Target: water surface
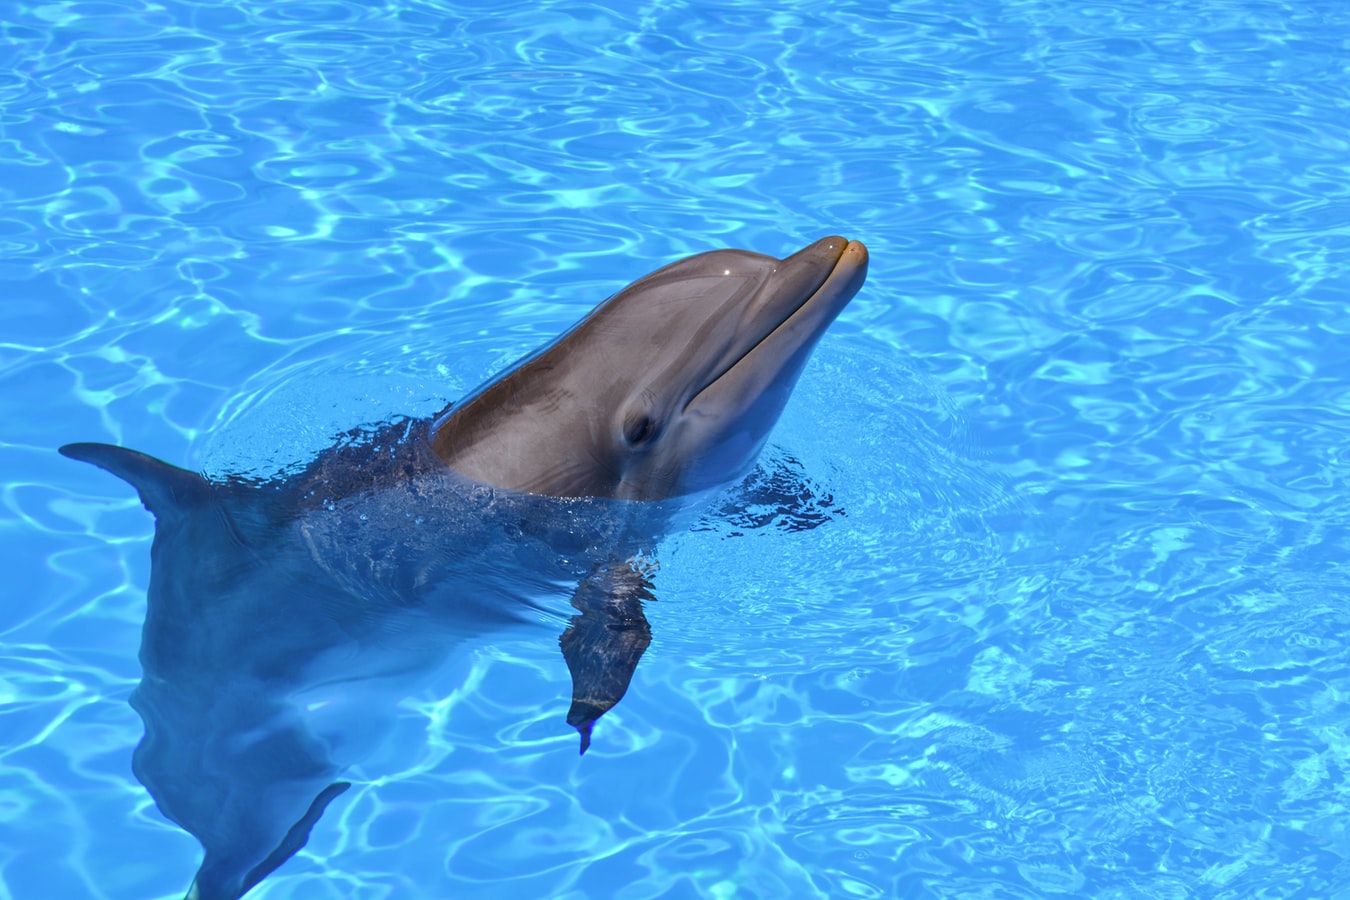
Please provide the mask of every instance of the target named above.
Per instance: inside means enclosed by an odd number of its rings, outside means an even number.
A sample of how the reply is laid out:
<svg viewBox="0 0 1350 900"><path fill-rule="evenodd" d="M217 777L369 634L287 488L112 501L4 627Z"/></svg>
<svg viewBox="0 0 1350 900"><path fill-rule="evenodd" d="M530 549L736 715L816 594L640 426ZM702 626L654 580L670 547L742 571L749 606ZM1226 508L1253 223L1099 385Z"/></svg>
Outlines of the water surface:
<svg viewBox="0 0 1350 900"><path fill-rule="evenodd" d="M129 769L141 727L125 700L135 683L152 522L124 484L54 453L67 440L112 440L206 472L272 471L313 454L356 423L430 413L563 329L627 281L688 253L730 245L781 255L829 232L866 240L873 258L869 283L822 343L774 437L776 458L794 458L830 498L831 521L806 532L721 519L662 544L651 646L629 694L580 760L565 722L568 676L550 634L522 632L457 653L434 686L406 701L393 739L328 813L307 847L250 898L1335 897L1349 891L1347 509L1350 295L1350 15L1336 2L741 3L109 2L15 5L0 40L0 519L10 591L0 609L0 898L179 898L197 865L197 845L159 815Z"/></svg>

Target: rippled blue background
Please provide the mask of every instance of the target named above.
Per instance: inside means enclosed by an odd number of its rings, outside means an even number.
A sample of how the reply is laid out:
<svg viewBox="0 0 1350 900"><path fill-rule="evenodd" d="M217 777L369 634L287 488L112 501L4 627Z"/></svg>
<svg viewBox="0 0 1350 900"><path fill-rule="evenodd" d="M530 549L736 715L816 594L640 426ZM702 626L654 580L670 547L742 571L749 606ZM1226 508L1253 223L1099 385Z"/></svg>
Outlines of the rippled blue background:
<svg viewBox="0 0 1350 900"><path fill-rule="evenodd" d="M310 845L250 898L1333 897L1350 895L1347 434L1350 430L1350 8L1332 0L680 3L87 2L9 4L0 18L0 514L6 586L0 613L0 898L178 898L197 866L197 844L165 821L129 773L140 724L124 701L135 682L152 523L124 484L53 452L66 440L111 440L212 472L275 469L323 448L339 430L399 413L425 414L558 332L626 281L690 252L732 245L780 255L832 231L865 240L873 255L868 285L823 342L775 436L845 512L814 532L704 530L675 535L662 547L652 649L585 759L563 721L569 682L552 633L527 631L454 658L435 688L408 701L394 739L322 821Z"/></svg>

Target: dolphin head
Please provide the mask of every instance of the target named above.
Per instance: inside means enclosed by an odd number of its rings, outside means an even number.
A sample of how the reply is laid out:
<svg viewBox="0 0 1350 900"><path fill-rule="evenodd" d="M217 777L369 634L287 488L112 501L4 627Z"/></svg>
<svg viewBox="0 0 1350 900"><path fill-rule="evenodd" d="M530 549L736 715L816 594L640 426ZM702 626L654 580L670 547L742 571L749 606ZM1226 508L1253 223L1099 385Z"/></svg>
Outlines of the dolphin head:
<svg viewBox="0 0 1350 900"><path fill-rule="evenodd" d="M715 488L741 477L754 462L819 337L864 283L869 254L861 242L828 236L784 259L737 250L720 250L691 256L645 276L612 296L556 341L504 372L441 415L431 426L431 446L439 459L463 476L498 487L551 496L659 500Z"/></svg>

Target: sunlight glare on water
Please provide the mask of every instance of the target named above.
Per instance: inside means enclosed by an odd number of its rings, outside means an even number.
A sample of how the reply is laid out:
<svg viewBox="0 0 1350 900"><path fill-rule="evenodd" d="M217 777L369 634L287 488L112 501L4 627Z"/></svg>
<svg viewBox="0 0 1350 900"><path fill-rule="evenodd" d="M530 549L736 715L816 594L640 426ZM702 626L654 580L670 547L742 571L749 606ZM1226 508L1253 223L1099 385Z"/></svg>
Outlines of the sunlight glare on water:
<svg viewBox="0 0 1350 900"><path fill-rule="evenodd" d="M433 413L558 334L627 282L688 254L727 246L783 256L828 233L866 241L872 258L867 285L823 339L773 437L764 466L805 490L804 508L715 509L658 546L651 644L629 692L578 758L556 628L538 623L454 647L433 682L402 701L384 743L357 767L303 850L250 893L249 898L1338 897L1350 890L1347 850L1347 442L1350 381L1340 348L1350 330L1350 10L1326 0L1075 3L1047 0L869 4L329 2L243 3L103 1L13 5L0 27L0 459L9 593L0 608L0 898L181 898L201 858L198 844L164 817L130 771L143 726L126 702L137 681L153 522L126 484L54 453L67 441L113 441L206 473L266 476L308 460L354 426Z"/></svg>

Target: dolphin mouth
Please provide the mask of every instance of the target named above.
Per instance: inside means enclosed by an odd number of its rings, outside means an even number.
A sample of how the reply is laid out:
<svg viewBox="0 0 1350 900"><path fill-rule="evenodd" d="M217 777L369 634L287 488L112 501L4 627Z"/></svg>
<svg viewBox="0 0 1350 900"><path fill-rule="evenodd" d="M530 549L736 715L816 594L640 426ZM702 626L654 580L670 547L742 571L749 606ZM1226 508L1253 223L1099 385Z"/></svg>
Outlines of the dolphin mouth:
<svg viewBox="0 0 1350 900"><path fill-rule="evenodd" d="M775 371L787 367L788 361L804 348L809 350L862 286L867 271L868 253L863 243L832 235L817 241L782 260L766 287L770 296L757 295L748 314L758 335L689 397L684 407L687 412L707 393L747 366L759 361L765 353L773 353Z"/></svg>

